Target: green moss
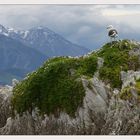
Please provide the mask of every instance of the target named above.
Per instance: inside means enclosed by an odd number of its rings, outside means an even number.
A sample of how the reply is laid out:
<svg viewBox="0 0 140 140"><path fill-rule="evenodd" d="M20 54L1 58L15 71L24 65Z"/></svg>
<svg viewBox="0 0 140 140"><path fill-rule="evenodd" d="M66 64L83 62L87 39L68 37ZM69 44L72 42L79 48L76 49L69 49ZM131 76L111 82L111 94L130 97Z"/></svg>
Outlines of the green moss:
<svg viewBox="0 0 140 140"><path fill-rule="evenodd" d="M138 101L140 101L140 80L136 80L136 83L134 87L135 88L131 87L126 87L122 90L120 94L120 98L126 100L131 100L133 96L131 92L131 90L132 88L135 89L138 96Z"/></svg>
<svg viewBox="0 0 140 140"><path fill-rule="evenodd" d="M138 57L136 56L129 56L129 51L136 46L132 44L127 40L113 42L113 44L107 43L100 51L91 54L85 57L76 58L62 57L57 57L49 60L41 67L35 72L29 74L27 78L22 81L15 87L13 91L14 95L12 101L13 109L17 110L18 113L22 113L27 110L31 110L35 107L39 108L41 114L47 113L48 114L52 113L58 115L59 111L64 111L73 117L78 107L82 106L83 100L85 93L82 83L80 79L83 75L88 78L92 78L97 69L97 58L101 56L104 60L103 68L102 66L99 70L99 75L102 80L107 83L110 83L113 88L120 88L122 83L121 82L120 74L121 70L126 71L130 69L136 70L139 66ZM123 91L122 99L126 93L126 97L129 96L129 92ZM92 88L89 84L89 88L92 89Z"/></svg>
<svg viewBox="0 0 140 140"><path fill-rule="evenodd" d="M138 56L130 56L129 53L130 49L134 48L135 46L131 44L128 40L122 40L124 41L115 42L114 41L112 45L110 44L109 43L104 46L102 50L98 52L98 56L103 57L104 59L104 64L102 68L99 71L101 79L105 81L106 83L110 83L113 88L121 88L121 84L120 72L122 71L133 70L137 70L137 69L139 66Z"/></svg>
<svg viewBox="0 0 140 140"><path fill-rule="evenodd" d="M48 114L52 113L57 114L61 111L66 111L69 115L74 116L75 112L79 106L82 106L83 100L84 95L85 97L85 92L82 83L82 81L78 79L83 75L92 76L96 70L97 64L97 57L92 55L91 56L83 58L84 57L78 58L80 59L64 57L60 57L48 60L44 65L35 72L32 73L28 75L28 78L19 83L13 90L14 94L12 101L13 107L13 109L17 110L18 113L23 114L21 113L27 110L32 110L32 108L37 107L39 108L41 114L47 113ZM71 70L74 70L73 75L71 71Z"/></svg>
<svg viewBox="0 0 140 140"><path fill-rule="evenodd" d="M138 80L136 80L136 84L135 87L138 95L138 99L140 102L140 79Z"/></svg>
<svg viewBox="0 0 140 140"><path fill-rule="evenodd" d="M130 91L131 89L131 87L125 87L121 92L120 94L120 98L124 100L131 100L132 99L132 95Z"/></svg>
<svg viewBox="0 0 140 140"><path fill-rule="evenodd" d="M84 57L86 58L81 57L78 61L79 65L77 69L77 73L80 77L80 75L85 75L91 77L92 77L97 69L97 57L94 53L93 55L88 56L90 57Z"/></svg>
<svg viewBox="0 0 140 140"><path fill-rule="evenodd" d="M130 56L128 60L129 60L127 64L128 64L128 68L133 70L136 71L139 67L140 69L140 65L138 56Z"/></svg>
<svg viewBox="0 0 140 140"><path fill-rule="evenodd" d="M118 67L107 67L105 66L101 68L99 72L100 72L100 76L103 81L107 84L111 84L111 85L114 89L115 87L120 88L122 83L121 81L120 74L120 68Z"/></svg>
<svg viewBox="0 0 140 140"><path fill-rule="evenodd" d="M90 90L94 90L93 89L91 81L89 81L87 86Z"/></svg>

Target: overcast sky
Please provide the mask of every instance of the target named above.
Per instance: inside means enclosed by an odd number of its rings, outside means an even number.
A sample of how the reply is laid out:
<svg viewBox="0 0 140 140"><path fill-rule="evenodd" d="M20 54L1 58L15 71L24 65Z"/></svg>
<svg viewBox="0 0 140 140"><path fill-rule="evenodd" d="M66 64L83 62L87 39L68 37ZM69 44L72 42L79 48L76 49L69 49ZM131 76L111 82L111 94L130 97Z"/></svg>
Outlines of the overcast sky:
<svg viewBox="0 0 140 140"><path fill-rule="evenodd" d="M99 48L103 44L109 40L107 34L106 27L111 24L118 30L120 39L126 38L130 39L134 39L140 41L140 5L0 5L0 24L5 25L3 26L13 27L17 29L28 29L32 27L39 26L46 26L52 30L60 34L67 39L73 42L91 49Z"/></svg>

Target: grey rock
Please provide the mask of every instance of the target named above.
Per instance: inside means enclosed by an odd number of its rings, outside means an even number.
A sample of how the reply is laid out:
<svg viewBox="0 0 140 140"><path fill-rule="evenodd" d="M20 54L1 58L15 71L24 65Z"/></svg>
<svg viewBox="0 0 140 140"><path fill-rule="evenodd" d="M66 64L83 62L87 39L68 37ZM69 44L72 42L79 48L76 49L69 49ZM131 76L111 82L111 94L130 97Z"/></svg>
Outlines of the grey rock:
<svg viewBox="0 0 140 140"><path fill-rule="evenodd" d="M8 117L10 116L12 112L11 111L11 101L12 91L12 87L8 86L4 86L6 87L1 87L0 90L0 127L4 126Z"/></svg>
<svg viewBox="0 0 140 140"><path fill-rule="evenodd" d="M93 89L89 89L88 87L88 83L89 81L85 79L82 79L84 87L85 87L86 93L85 97L83 101L83 106L79 108L75 114L76 116L75 118L71 118L69 115L64 112L61 112L58 118L54 117L54 115L52 114L48 116L49 115L45 115L42 119L41 115L40 117L37 108L32 111L32 113L26 112L21 116L17 115L13 118L9 116L9 118L7 118L7 122L4 127L1 127L0 132L2 134L31 134L99 134L102 126L102 123L104 123L104 116L108 106L106 102L107 99L108 101L108 96L105 94L108 94L104 84L100 81L98 79L94 80L90 80L94 83L93 85ZM100 118L101 119L103 120L101 122ZM99 123L102 122L101 124Z"/></svg>
<svg viewBox="0 0 140 140"><path fill-rule="evenodd" d="M65 112L60 112L57 118L53 114L41 116L38 108L34 108L32 112L24 112L22 116L16 113L14 117L12 117L11 113L7 114L7 112L10 112L10 108L8 109L4 106L0 108L2 112L1 117L6 116L0 123L0 134L5 135L63 135L129 135L127 134L134 135L140 135L140 104L137 100L137 93L133 87L131 91L133 97L131 101L127 100L123 100L119 98L120 91L117 89L112 89L108 86L107 86L100 80L96 77L89 79L82 77L82 82L85 89L85 96L83 100L83 105L77 109L75 113L75 117L71 117ZM4 87L0 94L0 98L1 104L10 106L10 99L12 96L12 88L8 87ZM134 72L130 72L134 76L139 76L138 72ZM125 74L124 81L125 83L127 80L127 74ZM7 111L2 111L4 109Z"/></svg>
<svg viewBox="0 0 140 140"><path fill-rule="evenodd" d="M127 72L121 71L121 79L123 83L122 86L122 88L129 86L131 85L129 84L134 84L135 86L135 78L136 80L140 79L140 71L136 71L130 70Z"/></svg>

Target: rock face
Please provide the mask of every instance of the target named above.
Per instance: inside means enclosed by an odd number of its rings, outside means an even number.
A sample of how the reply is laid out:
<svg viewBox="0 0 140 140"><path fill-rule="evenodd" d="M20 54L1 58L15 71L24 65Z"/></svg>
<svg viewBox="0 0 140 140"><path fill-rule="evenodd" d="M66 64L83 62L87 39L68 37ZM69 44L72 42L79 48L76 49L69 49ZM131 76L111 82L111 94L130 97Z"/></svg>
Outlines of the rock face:
<svg viewBox="0 0 140 140"><path fill-rule="evenodd" d="M83 79L83 84L86 90L86 95L83 101L83 107L82 107L77 110L75 118L71 118L69 115L64 112L61 112L58 118L54 117L54 115L53 114L49 116L45 115L43 117L39 116L38 111L37 109L33 110L32 113L27 112L20 116L17 114L14 118L10 117L8 118L7 116L7 122L5 126L0 129L0 133L3 134L55 134L100 134L102 126L105 122L104 117L108 107L108 102L110 94L111 94L108 88L106 88L104 84L99 80L96 78L94 78L90 81L92 84L92 90L87 87L89 83L87 80Z"/></svg>
<svg viewBox="0 0 140 140"><path fill-rule="evenodd" d="M0 134L3 135L75 135L135 135L140 135L140 95L139 97L140 91L140 81L136 81L140 79L140 71L128 70L127 72L121 71L120 74L120 78L122 83L120 88L111 88L110 84L106 84L101 79L99 75L99 69L103 67L104 60L102 58L98 58L97 66L97 70L95 74L94 74L92 78L86 78L83 76L81 76L82 83L85 90L85 95L83 99L83 103L82 106L78 107L76 113L75 111L75 116L72 117L64 111L58 112L57 116L52 113L48 115L47 114L41 115L37 107L32 110L24 112L20 116L14 109L14 113L11 107L12 87L1 87L0 90ZM69 69L72 76L76 71L74 69ZM13 79L13 85L15 86L19 82Z"/></svg>
<svg viewBox="0 0 140 140"><path fill-rule="evenodd" d="M9 86L5 87L1 87L0 90L0 127L3 127L5 124L8 117L10 117L11 113L11 109L10 106L11 102L10 104L12 92L12 87L7 87Z"/></svg>
<svg viewBox="0 0 140 140"><path fill-rule="evenodd" d="M140 110L139 105L135 103L136 106L134 107L133 108L129 102L125 102L119 99L112 99L109 107L104 119L106 120L105 124L103 126L101 134L106 135L139 135L140 133L140 120L139 122L140 116Z"/></svg>

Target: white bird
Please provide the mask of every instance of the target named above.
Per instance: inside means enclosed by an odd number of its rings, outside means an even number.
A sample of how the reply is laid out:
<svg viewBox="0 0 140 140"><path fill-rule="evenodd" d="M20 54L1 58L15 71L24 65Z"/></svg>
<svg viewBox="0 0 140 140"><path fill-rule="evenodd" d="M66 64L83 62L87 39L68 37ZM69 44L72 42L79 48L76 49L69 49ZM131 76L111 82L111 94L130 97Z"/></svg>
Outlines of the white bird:
<svg viewBox="0 0 140 140"><path fill-rule="evenodd" d="M110 25L107 27L108 32L108 36L109 36L111 40L111 44L114 38L114 42L115 40L118 36L118 33L116 29L112 27L114 26Z"/></svg>

